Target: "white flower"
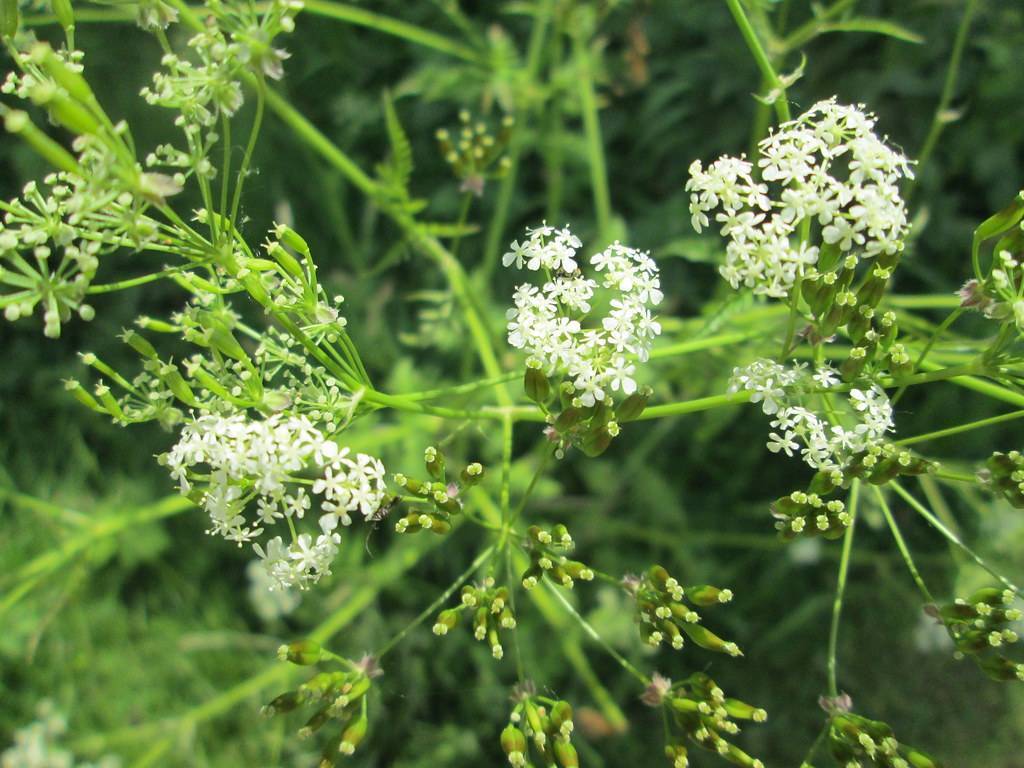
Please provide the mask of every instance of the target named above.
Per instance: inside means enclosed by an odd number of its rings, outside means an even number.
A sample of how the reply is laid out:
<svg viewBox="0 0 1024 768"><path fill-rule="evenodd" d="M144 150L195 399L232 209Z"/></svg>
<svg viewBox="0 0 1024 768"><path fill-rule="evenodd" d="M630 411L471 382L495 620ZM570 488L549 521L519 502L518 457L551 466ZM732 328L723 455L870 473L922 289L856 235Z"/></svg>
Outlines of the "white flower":
<svg viewBox="0 0 1024 768"><path fill-rule="evenodd" d="M198 481L198 475L206 475L202 504L211 519L210 532L239 543L253 542L268 577L280 588L307 587L328 572L340 538L334 531L339 524L351 524L350 512L358 511L368 518L376 512L385 498L384 466L378 459L362 453L351 457L349 449L339 446L303 416L275 414L263 420L251 420L242 414L223 416L206 414L184 425L178 442L164 458L172 476L186 489ZM310 492L323 497L319 518L320 536L314 541L310 534L299 534L289 548L280 537L271 538L265 551L255 539L270 525L280 519L301 520L312 507ZM317 472L309 491L297 484L296 473L311 471ZM256 524L246 517L246 504L255 497L257 510Z"/></svg>
<svg viewBox="0 0 1024 768"><path fill-rule="evenodd" d="M726 260L719 270L733 288L747 287L759 294L784 299L808 266L817 263L819 248L808 241L792 247L790 237L807 225L818 224L822 241L860 259L899 252L909 228L906 209L899 193L899 180L913 176L909 162L873 133L875 119L857 107L838 105L834 99L820 102L798 118L783 125L759 144L761 177L778 191L769 197L769 186L754 181L751 164L743 158L721 157L705 169L699 161L692 163L686 189L690 194L689 210L693 227L698 232L709 225L709 213L719 209L714 218L721 226L721 235L728 238Z"/></svg>
<svg viewBox="0 0 1024 768"><path fill-rule="evenodd" d="M527 269L545 269L550 277L540 289L529 283L518 286L513 296L514 306L506 312L508 339L511 346L525 350L536 364L550 375L558 374L571 379L582 404L589 406L605 399L609 391L621 391L627 395L637 391L634 360L646 361L654 338L662 331L651 310L663 300L657 265L648 254L615 242L603 251L592 256L589 262L600 275L599 281L581 275L575 256L582 243L566 228L557 230L545 224L538 228L527 230L528 239L525 244L513 243L506 265L525 263ZM591 311L594 295L602 291L611 296L608 314L591 327L584 327L585 315Z"/></svg>

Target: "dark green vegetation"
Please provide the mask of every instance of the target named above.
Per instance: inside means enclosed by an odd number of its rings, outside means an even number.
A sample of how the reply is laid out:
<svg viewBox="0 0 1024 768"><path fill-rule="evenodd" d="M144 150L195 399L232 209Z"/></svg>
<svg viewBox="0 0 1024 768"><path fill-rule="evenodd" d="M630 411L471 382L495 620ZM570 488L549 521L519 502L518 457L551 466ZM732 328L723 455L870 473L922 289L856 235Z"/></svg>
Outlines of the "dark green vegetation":
<svg viewBox="0 0 1024 768"><path fill-rule="evenodd" d="M58 342L42 339L37 321L0 325L0 742L32 718L37 700L50 697L71 717L69 742L83 758L113 752L131 766L311 765L317 746L294 737L301 718L261 719L258 707L299 677L272 655L281 640L329 630L332 650L356 657L399 631L480 553L478 530L457 530L449 539L398 538L388 525L351 529L331 580L310 591L290 618L265 625L247 601L246 552L204 534L204 515L187 507L153 458L174 439L153 423L124 430L78 406L59 381L82 372L76 351L95 351L114 364L134 359L115 336L139 314L165 315L183 300L174 284L156 283L143 289L95 297L96 321L69 324ZM528 3L376 2L353 6L312 0L284 44L292 55L278 90L329 138L368 171L389 156L384 104L391 103L411 142L412 192L432 221L456 221L466 200L434 140L466 108L496 129L503 115L514 115L515 184L490 179L467 213L476 230L461 239L457 251L508 372L523 362L503 341L502 317L515 281L496 261L527 224L570 222L586 242L621 239L651 252L663 269L665 345L715 333L756 303L731 293L717 275L718 240L692 234L683 187L691 160L746 151L774 116L750 94L767 91L724 1ZM576 588L580 610L609 643L642 668L677 678L705 668L725 690L769 711L768 723L745 728L739 743L770 766L797 766L822 727L828 634L841 542L783 544L774 534L767 504L807 482L806 468L764 450L765 418L753 407L735 407L631 425L601 458L573 455L545 477L529 503L535 520L568 523L585 561L618 575L660 562L684 582L728 586L737 598L715 613L714 626L745 650L740 660L688 648L651 657L640 648L626 595L599 581ZM832 94L876 112L880 130L912 158L927 154L910 199L916 227L894 287L895 295L951 296L970 273L970 232L1024 184L1024 7L997 0L838 1L842 11L818 28L805 1L747 2L759 35L770 25L792 50L767 47L781 73L807 64L787 92L795 113ZM323 283L344 294L350 331L377 386L388 393L442 387L482 376L448 283L385 215L274 114L268 114L243 206L248 240L256 244L273 221L291 218L318 258ZM839 682L859 711L892 724L900 738L957 767L1013 768L1024 753L1024 705L1020 685L990 683L970 661L955 662L921 612L921 602L871 494L865 494L849 575L838 648ZM504 765L499 743L515 669L461 632L437 639L424 624L387 655L371 701L371 730L353 765L424 766ZM638 684L554 605L550 616L522 601L517 632L529 678L575 705L580 761L589 766L664 765L659 716L640 703ZM128 22L88 20L106 7L80 5L77 35L93 86L110 115L128 118L142 147L171 136L166 116L136 98L160 60L156 43ZM1024 523L1018 511L963 483L905 481L1002 573L1024 576ZM775 338L657 359L646 376L661 403L722 393L732 367L778 348ZM941 603L989 582L895 496L891 502L926 582ZM349 443L379 453L393 469L419 466L424 446L446 438L459 424L392 412L355 423ZM896 411L902 437L1002 413L1005 407L951 384L909 390ZM1023 449L1018 422L927 445L946 468L969 473L993 450ZM0 145L0 195L5 199L48 170L29 149L5 134ZM482 460L496 480L502 445L498 422L466 425L453 442L457 453ZM536 424L516 430L513 499L521 496L534 472ZM103 282L134 277L162 265L107 259ZM955 82L944 88L965 6L974 12ZM600 135L588 141L587 78L593 78ZM989 332L972 317L956 328L968 338ZM948 309L915 310L921 320L938 323ZM540 36L533 8L555 10ZM713 755L693 754L695 765L719 765ZM55 27L40 27L39 37L59 41Z"/></svg>

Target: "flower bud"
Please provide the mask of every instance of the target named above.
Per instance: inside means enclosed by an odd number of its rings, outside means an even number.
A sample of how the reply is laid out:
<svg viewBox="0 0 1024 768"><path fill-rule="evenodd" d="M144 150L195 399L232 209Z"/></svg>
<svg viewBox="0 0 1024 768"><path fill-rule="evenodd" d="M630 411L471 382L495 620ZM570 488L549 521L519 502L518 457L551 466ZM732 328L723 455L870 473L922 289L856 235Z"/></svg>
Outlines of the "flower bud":
<svg viewBox="0 0 1024 768"><path fill-rule="evenodd" d="M543 405L547 403L551 396L551 390L550 383L547 376L540 369L539 364L532 364L535 362L530 360L527 365L524 376L524 390L527 397L531 400L539 405Z"/></svg>
<svg viewBox="0 0 1024 768"><path fill-rule="evenodd" d="M571 742L559 739L555 739L553 743L553 750L559 765L563 768L578 768L579 762L577 753Z"/></svg>
<svg viewBox="0 0 1024 768"><path fill-rule="evenodd" d="M732 599L733 593L727 589L720 589L716 587L708 585L699 585L685 588L685 594L689 600L699 606L706 607L728 602Z"/></svg>
<svg viewBox="0 0 1024 768"><path fill-rule="evenodd" d="M271 716L292 711L301 703L297 691L289 691L278 696L272 700L261 709L262 713L267 716Z"/></svg>
<svg viewBox="0 0 1024 768"><path fill-rule="evenodd" d="M282 661L287 661L303 666L315 664L320 660L322 652L320 644L310 639L304 639L280 646L277 653L278 659Z"/></svg>
<svg viewBox="0 0 1024 768"><path fill-rule="evenodd" d="M424 453L424 460L427 471L434 480L440 481L444 477L445 467L445 463L443 455L439 449L434 446L429 446Z"/></svg>
<svg viewBox="0 0 1024 768"><path fill-rule="evenodd" d="M460 474L460 479L464 487L471 487L480 482L484 474L484 467L478 462L473 462L465 467Z"/></svg>
<svg viewBox="0 0 1024 768"><path fill-rule="evenodd" d="M615 421L621 424L627 422L635 420L642 414L646 407L653 390L648 387L644 387L626 398L619 404L615 411Z"/></svg>
<svg viewBox="0 0 1024 768"><path fill-rule="evenodd" d="M368 729L368 720L364 711L344 730L338 750L341 754L348 755L354 754L355 750L364 739Z"/></svg>
<svg viewBox="0 0 1024 768"><path fill-rule="evenodd" d="M525 755L527 744L526 736L520 729L510 723L501 733L500 742L503 750L509 757L512 763L512 754Z"/></svg>

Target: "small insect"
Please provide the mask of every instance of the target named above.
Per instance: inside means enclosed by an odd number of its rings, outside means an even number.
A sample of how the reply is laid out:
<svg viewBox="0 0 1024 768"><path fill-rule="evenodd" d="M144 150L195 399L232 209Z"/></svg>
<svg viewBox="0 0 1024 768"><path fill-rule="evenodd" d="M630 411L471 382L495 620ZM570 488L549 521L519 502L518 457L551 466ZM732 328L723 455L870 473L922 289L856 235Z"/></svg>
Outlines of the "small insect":
<svg viewBox="0 0 1024 768"><path fill-rule="evenodd" d="M367 522L373 523L369 530L364 545L368 555L373 556L369 546L369 542L372 535L378 528L379 524L387 518L395 507L398 505L400 500L398 496L389 496L371 516L367 518Z"/></svg>

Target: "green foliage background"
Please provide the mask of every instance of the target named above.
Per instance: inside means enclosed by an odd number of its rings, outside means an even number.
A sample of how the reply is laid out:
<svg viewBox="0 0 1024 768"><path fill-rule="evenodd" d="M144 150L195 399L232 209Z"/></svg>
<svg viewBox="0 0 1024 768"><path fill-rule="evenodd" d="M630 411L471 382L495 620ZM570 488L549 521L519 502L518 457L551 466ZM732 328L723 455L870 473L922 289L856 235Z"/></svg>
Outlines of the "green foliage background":
<svg viewBox="0 0 1024 768"><path fill-rule="evenodd" d="M247 602L246 552L204 534L203 516L165 499L175 489L152 459L171 439L154 424L123 431L76 406L59 382L79 369L75 351L94 350L113 362L130 359L114 335L137 315L172 312L182 297L170 284L101 297L93 324L71 324L58 342L43 340L35 320L0 327L0 746L47 696L71 715L71 742L82 757L114 751L129 765L192 766L309 765L315 748L294 738L301 721L260 719L258 705L285 687L288 671L271 660L280 639L302 635L348 602L360 606L331 647L356 656L406 624L476 555L474 533L460 530L450 542L408 542L381 527L366 548L358 532L348 537L334 576L284 622L263 625ZM707 667L723 687L770 711L768 724L748 728L740 743L770 766L797 766L820 727L826 644L839 543L789 549L774 538L767 501L806 482L799 466L763 450L764 418L748 407L631 426L604 457L563 461L535 495L530 514L568 523L586 560L613 574L660 562L683 579L730 586L738 597L713 620L747 652L741 661L723 660L695 649L644 658L622 593L607 585L578 589L581 611L622 653L672 677ZM325 134L368 169L388 154L381 95L389 91L413 147L413 190L435 220L455 220L460 196L432 138L465 108L494 122L507 110L516 112L523 151L502 246L544 217L596 238L588 159L567 35L544 51L544 80L530 81L522 67L531 3L379 0L358 5L490 52L489 66L466 62L354 24L300 14L281 89ZM758 111L759 76L724 4L715 0L558 3L568 33L592 16L603 136L617 230L660 260L672 328L703 328L726 296L715 270L716 244L691 233L683 189L690 160L746 150ZM444 281L356 191L270 117L245 203L252 243L276 219L291 217L318 257L326 283L345 295L351 332L373 377L395 392L465 380L474 371ZM861 712L891 722L902 740L920 746L952 766L1002 768L1024 765L1024 700L1019 686L999 686L923 641L920 601L877 514L868 507L857 537L839 646L840 682ZM895 291L951 293L968 273L970 231L1024 184L1024 5L981 0L970 34L952 104L958 118L947 125L914 193L916 228ZM352 764L408 767L502 765L497 736L506 718L510 670L463 636L439 640L421 627L388 657L373 705L371 736ZM930 127L964 5L960 0L862 0L849 13L884 19L920 37L917 43L864 32L827 33L807 42L805 73L789 92L795 112L831 95L870 106L890 139L914 157ZM533 608L522 606L519 634L531 677L592 714L579 720L581 759L589 766L661 765L660 723L637 699L636 683L568 624L552 628ZM160 59L154 41L127 23L82 23L77 30L92 82L109 113L129 119L141 146L150 146L172 128L136 96ZM1013 576L1023 574L1024 526L1019 511L937 484L931 489L979 550ZM660 397L692 397L723 391L730 368L757 355L743 346L659 363L651 379ZM996 413L985 400L940 383L902 399L897 423L907 435ZM425 445L445 435L435 420L404 417L361 421L354 441L382 452L389 467L416 466ZM470 217L482 230L462 243L460 256L496 329L515 276L478 277L499 185L491 181ZM907 517L904 530L934 592L946 598L981 581L931 530ZM935 448L955 468L992 451L1024 447L1014 427L973 433ZM0 138L0 192L6 198L46 169L24 146ZM581 651L628 722L628 732L614 734L591 685L566 658ZM807 2L758 2L773 23L795 28L810 17ZM513 487L522 492L532 472L533 435L520 431ZM473 437L485 461L496 464L500 439L485 429ZM129 277L158 266L122 259L106 278ZM694 765L715 765L713 756L695 755ZM502 362L511 371L521 362L509 352ZM782 70L800 64L792 52Z"/></svg>

